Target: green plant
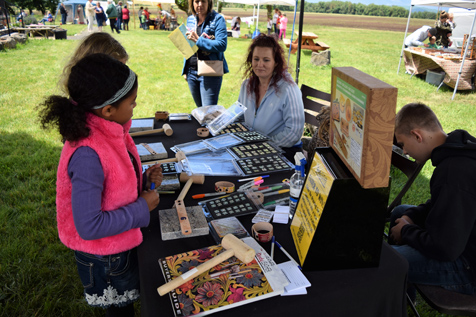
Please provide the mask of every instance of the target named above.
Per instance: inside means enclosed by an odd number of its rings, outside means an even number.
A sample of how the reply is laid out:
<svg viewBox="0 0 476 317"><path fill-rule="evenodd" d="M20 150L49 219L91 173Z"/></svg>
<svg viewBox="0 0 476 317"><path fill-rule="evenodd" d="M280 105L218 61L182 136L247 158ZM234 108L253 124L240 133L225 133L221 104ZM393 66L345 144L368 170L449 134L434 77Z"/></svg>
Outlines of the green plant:
<svg viewBox="0 0 476 317"><path fill-rule="evenodd" d="M38 23L37 18L31 15L26 17L25 16L24 21L25 25L36 24Z"/></svg>

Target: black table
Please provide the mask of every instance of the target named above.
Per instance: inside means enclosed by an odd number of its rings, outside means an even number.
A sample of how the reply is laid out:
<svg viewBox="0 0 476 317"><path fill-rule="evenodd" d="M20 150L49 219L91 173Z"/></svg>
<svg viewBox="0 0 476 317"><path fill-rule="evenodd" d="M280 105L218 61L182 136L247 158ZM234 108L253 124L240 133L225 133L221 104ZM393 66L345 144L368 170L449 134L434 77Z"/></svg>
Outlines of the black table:
<svg viewBox="0 0 476 317"><path fill-rule="evenodd" d="M294 316L406 316L406 299L405 294L408 263L387 244L383 243L379 267L359 269L304 272L311 284L307 295L291 296L278 296L216 313L216 316L258 316L263 317ZM146 316L174 316L169 296L159 296L156 289L165 282L158 263L159 258L216 244L211 235L190 238L162 241L157 210L171 208L178 193L175 195L161 195L158 209L151 212L151 219L148 227L142 229L144 240L138 249L141 289L141 315ZM175 155L169 150L172 146L198 139L196 129L200 127L197 122L193 121L169 123L174 131L173 136L167 137L163 134L134 138L136 143L145 142L151 143L162 142L169 153L169 158ZM192 185L185 199L185 205L192 206L197 204L197 200L190 199L193 194L213 192L215 181L228 180L238 184L237 177L206 177L204 185ZM288 225L273 224L276 238L294 258L298 259L297 255ZM273 174L266 180L266 184L278 183L292 175L292 170L288 173ZM250 233L252 216L243 216L238 218ZM281 263L289 260L276 248L275 253L275 262ZM269 253L270 244L262 245ZM162 127L160 121L155 128Z"/></svg>

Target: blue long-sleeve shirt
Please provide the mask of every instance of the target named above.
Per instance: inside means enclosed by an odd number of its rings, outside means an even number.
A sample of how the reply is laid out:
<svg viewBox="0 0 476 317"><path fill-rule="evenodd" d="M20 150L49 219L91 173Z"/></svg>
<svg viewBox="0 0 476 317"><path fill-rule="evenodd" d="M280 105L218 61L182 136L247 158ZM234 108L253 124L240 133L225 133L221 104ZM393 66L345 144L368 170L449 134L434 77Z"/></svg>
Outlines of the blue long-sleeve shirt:
<svg viewBox="0 0 476 317"><path fill-rule="evenodd" d="M254 129L269 136L273 142L282 147L291 147L300 143L304 128L304 108L301 91L295 83L281 79L277 84L277 90L271 82L265 95L262 99L257 111L256 108L256 97L254 92L247 92L248 79L242 83L238 101L247 108L244 114L245 123Z"/></svg>

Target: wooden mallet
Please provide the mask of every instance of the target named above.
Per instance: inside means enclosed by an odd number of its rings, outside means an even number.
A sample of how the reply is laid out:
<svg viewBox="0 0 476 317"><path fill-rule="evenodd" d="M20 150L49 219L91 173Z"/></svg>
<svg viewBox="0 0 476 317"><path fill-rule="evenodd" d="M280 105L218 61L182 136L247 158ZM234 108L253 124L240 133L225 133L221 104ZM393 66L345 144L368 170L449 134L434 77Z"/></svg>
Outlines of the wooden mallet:
<svg viewBox="0 0 476 317"><path fill-rule="evenodd" d="M191 175L191 176L184 172L183 171L180 175L180 182L185 182L185 184L182 189L182 190L177 198L177 200L183 200L188 192L189 189L192 184L204 184L205 179L205 175L199 174Z"/></svg>
<svg viewBox="0 0 476 317"><path fill-rule="evenodd" d="M173 135L173 131L170 125L169 124L165 124L161 127L163 128L157 129L149 130L134 132L130 133L130 135L131 137L140 136L158 133L165 132L165 133L167 136L171 136Z"/></svg>
<svg viewBox="0 0 476 317"><path fill-rule="evenodd" d="M185 159L186 157L183 151L178 151L175 156L175 158L171 158L159 160L152 161L142 162L143 165L150 164L156 164L172 162L178 162Z"/></svg>
<svg viewBox="0 0 476 317"><path fill-rule="evenodd" d="M185 183L185 184L176 200L174 205L176 209L181 229L183 235L191 235L192 231L191 225L188 216L183 200L187 193L190 187L193 183L198 184L203 184L205 180L204 175L198 174L189 176L187 173L181 173L180 177L180 181Z"/></svg>
<svg viewBox="0 0 476 317"><path fill-rule="evenodd" d="M227 234L222 240L222 245L225 251L198 266L179 276L167 283L161 286L157 289L158 293L162 296L177 288L188 281L205 272L217 265L234 256L246 264L250 263L255 258L255 250L250 247L232 234Z"/></svg>

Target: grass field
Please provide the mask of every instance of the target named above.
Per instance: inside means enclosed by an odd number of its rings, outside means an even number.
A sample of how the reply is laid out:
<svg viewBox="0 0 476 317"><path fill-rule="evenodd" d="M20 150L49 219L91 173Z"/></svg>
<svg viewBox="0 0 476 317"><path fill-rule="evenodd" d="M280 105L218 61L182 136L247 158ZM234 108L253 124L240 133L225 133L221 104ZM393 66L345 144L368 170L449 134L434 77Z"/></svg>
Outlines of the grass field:
<svg viewBox="0 0 476 317"><path fill-rule="evenodd" d="M72 252L62 245L57 236L55 209L55 191L56 169L62 145L57 131L44 131L39 128L36 107L46 96L58 92L56 83L63 66L76 46L77 41L31 40L25 45L19 45L17 49L0 52L0 237L0 316L102 316L104 311L88 307L84 302ZM318 67L310 64L311 53L303 51L298 82L330 93L331 67L353 66L398 88L398 109L408 102L421 101L431 106L439 117L446 132L462 127L475 136L476 126L475 93L471 92L458 92L454 101L450 100L453 90L446 87L437 92L435 87L418 78L405 75L403 70L397 75L397 68L403 37L402 31L374 30L315 24L321 19L315 18L313 23L305 23L304 30L318 34L320 40L331 46L331 65ZM180 75L183 61L167 37L168 31L146 31L131 27L131 31L113 35L124 45L130 56L128 64L139 76L139 94L134 114L136 118L152 116L158 109L173 112L189 112L195 107L187 85ZM241 79L240 68L250 41L245 39L229 39L226 57L231 72L224 77L219 103L227 107L237 100ZM404 199L404 203L416 204L428 199L428 183L433 169L428 163ZM71 33L78 33L83 26L67 26ZM294 75L296 56L291 56L290 63ZM422 316L439 316L430 310ZM420 305L421 310L428 310L425 306ZM351 20L343 24L352 25Z"/></svg>

